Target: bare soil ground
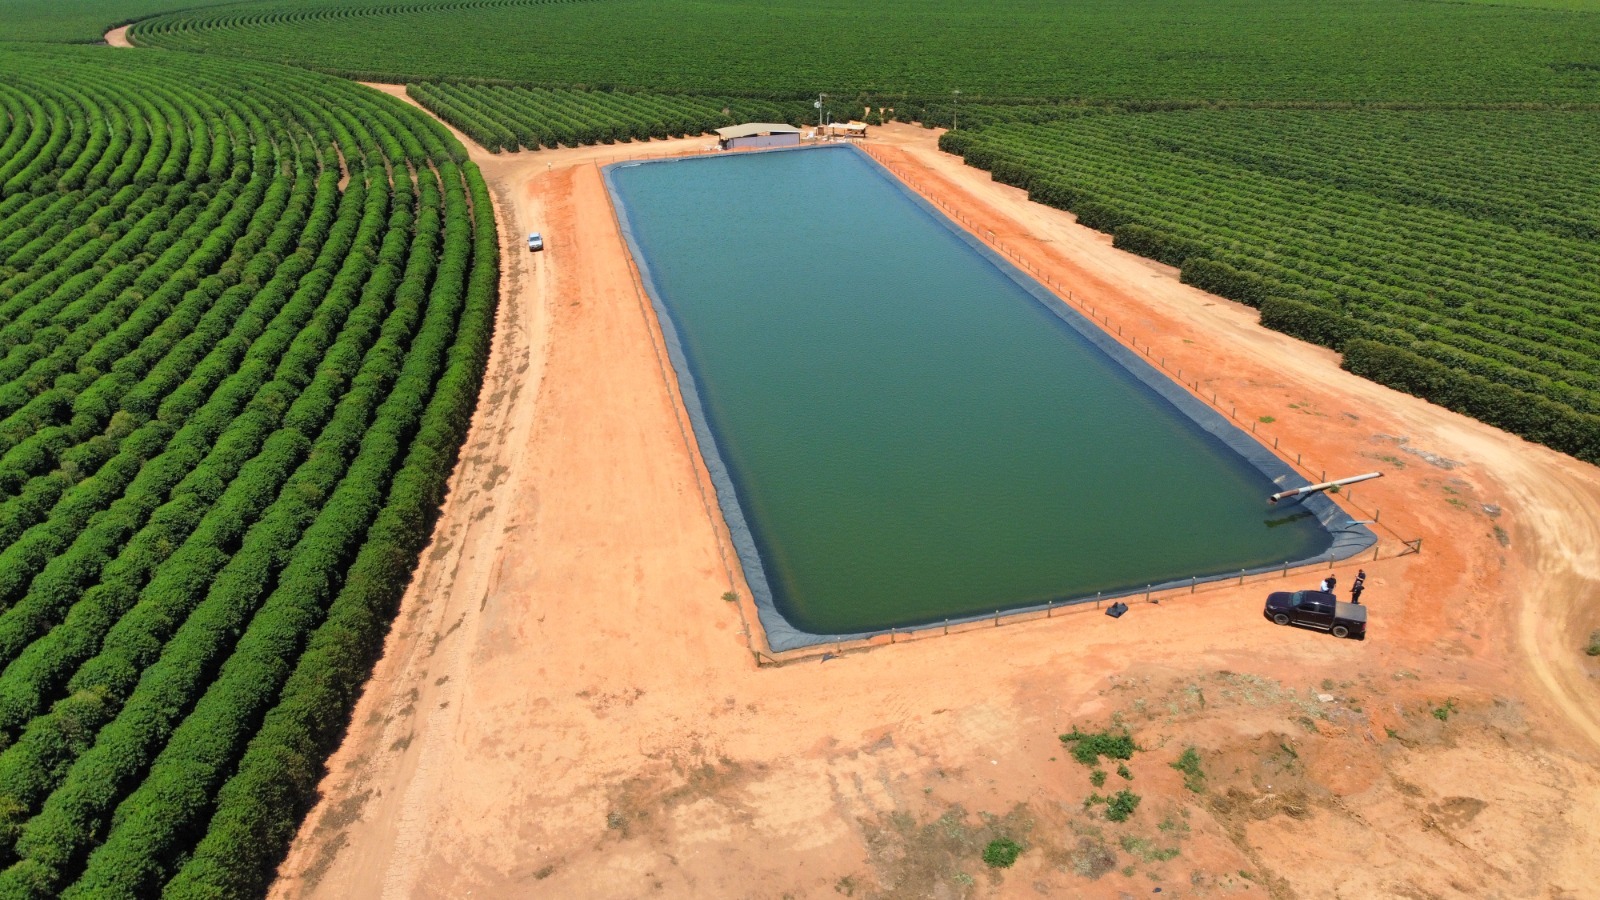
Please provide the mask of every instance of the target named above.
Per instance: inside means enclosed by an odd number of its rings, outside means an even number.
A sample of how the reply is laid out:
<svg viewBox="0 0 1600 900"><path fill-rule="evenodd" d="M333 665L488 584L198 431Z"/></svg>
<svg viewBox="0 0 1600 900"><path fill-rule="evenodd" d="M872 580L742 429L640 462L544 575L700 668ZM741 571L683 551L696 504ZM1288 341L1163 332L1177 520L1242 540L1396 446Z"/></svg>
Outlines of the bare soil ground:
<svg viewBox="0 0 1600 900"><path fill-rule="evenodd" d="M1600 471L1339 371L1335 354L1258 328L1254 311L1180 285L1172 270L1111 249L1108 239L937 152L931 131L876 128L873 150L923 192L1108 316L1134 340L1315 465L1331 472L1387 471L1354 498L1400 536L1425 540L1423 553L1367 564L1373 636L1361 643L1270 625L1259 614L1264 583L1135 605L1123 619L1077 614L760 669L747 648L745 607L719 598L743 590L656 332L613 220L596 161L697 150L707 138L493 156L468 144L493 188L506 251L502 307L483 397L443 515L348 733L272 893L277 897L1119 897L1154 893L1187 897L1586 897L1600 880L1600 740L1593 666L1581 649L1600 616ZM1099 789L1057 734L1127 727L1141 749ZM998 835L1026 847L1013 869L987 869L980 853ZM1085 799L1125 789L1142 801L1122 824ZM1204 778L1187 778L1169 765L1194 746ZM548 250L530 255L520 244L526 230L545 232ZM1345 586L1359 564L1338 567Z"/></svg>
<svg viewBox="0 0 1600 900"><path fill-rule="evenodd" d="M132 48L134 45L128 40L127 33L130 26L124 25L110 30L104 34L104 42L111 46L122 48Z"/></svg>

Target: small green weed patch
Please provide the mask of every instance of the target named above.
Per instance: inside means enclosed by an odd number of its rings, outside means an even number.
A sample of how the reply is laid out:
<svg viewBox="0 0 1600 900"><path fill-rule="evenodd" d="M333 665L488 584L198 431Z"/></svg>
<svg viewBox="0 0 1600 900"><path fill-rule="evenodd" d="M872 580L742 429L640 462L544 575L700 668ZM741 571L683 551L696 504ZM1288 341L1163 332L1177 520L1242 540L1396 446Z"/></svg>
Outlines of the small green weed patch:
<svg viewBox="0 0 1600 900"><path fill-rule="evenodd" d="M1136 811L1142 799L1139 795L1133 793L1126 788L1109 797L1093 792L1084 802L1085 809L1089 809L1096 805L1106 805L1106 818L1113 822L1124 822Z"/></svg>
<svg viewBox="0 0 1600 900"><path fill-rule="evenodd" d="M1023 848L1016 842L1008 838L1002 838L991 841L983 850L983 861L992 868L1009 868L1015 863Z"/></svg>
<svg viewBox="0 0 1600 900"><path fill-rule="evenodd" d="M1107 731L1087 733L1075 728L1072 732L1060 735L1061 742L1070 747L1073 757L1085 765L1095 765L1102 756L1113 759L1128 760L1138 748L1129 733Z"/></svg>
<svg viewBox="0 0 1600 900"><path fill-rule="evenodd" d="M1192 746L1188 746L1180 755L1178 759L1169 765L1184 775L1184 786L1193 793L1201 793L1205 791L1205 776L1197 750Z"/></svg>

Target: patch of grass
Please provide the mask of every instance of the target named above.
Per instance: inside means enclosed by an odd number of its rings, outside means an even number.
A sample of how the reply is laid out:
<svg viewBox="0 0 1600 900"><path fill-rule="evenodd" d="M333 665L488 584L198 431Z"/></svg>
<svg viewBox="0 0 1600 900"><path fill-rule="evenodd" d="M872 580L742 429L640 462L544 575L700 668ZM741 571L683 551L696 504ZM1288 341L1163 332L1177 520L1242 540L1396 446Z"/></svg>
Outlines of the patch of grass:
<svg viewBox="0 0 1600 900"><path fill-rule="evenodd" d="M1019 844L1008 838L1000 838L990 842L983 851L983 860L990 868L1008 868L1013 865L1023 849Z"/></svg>
<svg viewBox="0 0 1600 900"><path fill-rule="evenodd" d="M737 602L739 599L739 595L735 592L730 590L730 591L725 592L721 595L721 599L728 602Z"/></svg>
<svg viewBox="0 0 1600 900"><path fill-rule="evenodd" d="M1205 789L1205 776L1198 753L1195 747L1189 745L1180 755L1177 760L1169 764L1173 768L1184 775L1184 786L1193 793L1203 793Z"/></svg>
<svg viewBox="0 0 1600 900"><path fill-rule="evenodd" d="M1137 867L1131 864L1124 867L1120 872L1126 877L1132 878L1137 872Z"/></svg>
<svg viewBox="0 0 1600 900"><path fill-rule="evenodd" d="M1453 698L1446 700L1444 704L1434 708L1431 713L1434 717L1442 722L1448 721L1452 713L1456 711L1454 704Z"/></svg>
<svg viewBox="0 0 1600 900"><path fill-rule="evenodd" d="M1091 766L1096 764L1102 756L1114 759L1127 760L1138 749L1130 735L1125 731L1120 732L1106 731L1087 733L1075 728L1072 732L1058 736L1062 743L1071 746L1072 755L1082 764Z"/></svg>
<svg viewBox="0 0 1600 900"><path fill-rule="evenodd" d="M1325 678L1321 683L1322 690L1326 692L1332 692L1335 688L1335 682L1330 678Z"/></svg>
<svg viewBox="0 0 1600 900"><path fill-rule="evenodd" d="M1117 768L1117 774L1125 780L1132 780L1133 776L1126 764L1119 764Z"/></svg>
<svg viewBox="0 0 1600 900"><path fill-rule="evenodd" d="M1275 417L1268 415L1263 415L1259 417L1259 421L1263 424L1270 424L1276 421Z"/></svg>
<svg viewBox="0 0 1600 900"><path fill-rule="evenodd" d="M1146 862L1165 861L1173 859L1179 855L1181 850L1177 847L1160 848L1147 839L1125 834L1120 840L1120 844L1125 851L1138 857Z"/></svg>
<svg viewBox="0 0 1600 900"><path fill-rule="evenodd" d="M1092 785L1097 788L1102 787L1107 779L1107 774L1104 770L1096 769L1091 772L1090 779Z"/></svg>
<svg viewBox="0 0 1600 900"><path fill-rule="evenodd" d="M1115 853L1102 841L1097 838L1081 837L1076 848L1070 856L1070 863L1073 871L1080 876L1094 880L1116 869L1117 859Z"/></svg>
<svg viewBox="0 0 1600 900"><path fill-rule="evenodd" d="M1163 820L1158 826L1158 830L1165 832L1177 837L1181 837L1189 834L1191 829L1187 822L1178 821L1168 817Z"/></svg>
<svg viewBox="0 0 1600 900"><path fill-rule="evenodd" d="M1586 654L1590 656L1600 656L1600 629L1598 629L1590 635L1589 643L1586 649Z"/></svg>

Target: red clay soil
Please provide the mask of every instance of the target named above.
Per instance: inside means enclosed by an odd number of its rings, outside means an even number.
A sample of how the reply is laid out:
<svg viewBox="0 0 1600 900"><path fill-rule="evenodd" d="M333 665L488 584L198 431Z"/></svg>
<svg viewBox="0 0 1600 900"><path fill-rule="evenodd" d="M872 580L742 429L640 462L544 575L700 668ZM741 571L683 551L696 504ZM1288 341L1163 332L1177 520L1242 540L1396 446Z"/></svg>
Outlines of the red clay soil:
<svg viewBox="0 0 1600 900"><path fill-rule="evenodd" d="M704 149L707 138L494 156L468 144L493 187L505 251L502 306L484 394L442 517L342 747L273 890L273 897L1118 897L1127 895L1301 897L1582 897L1600 883L1600 739L1593 665L1583 656L1600 572L1600 470L1341 372L1335 354L1259 328L1254 311L1178 284L1173 270L1111 249L1108 239L937 151L932 131L875 128L873 151L922 192L1105 316L1131 342L1318 471L1387 473L1355 490L1356 512L1380 510L1387 558L1339 565L1342 584L1366 567L1373 633L1364 643L1270 625L1259 614L1265 590L1313 585L1311 574L1136 603L1122 619L1079 613L762 668L753 659L746 596L647 303L642 300L595 162ZM1121 776L1108 760L1102 788L1057 736L1070 730L1130 729L1139 747ZM980 854L999 835L1026 847L1012 869L988 869ZM1142 799L1125 823L1088 799L1126 789ZM525 231L543 231L548 250L531 255L519 244ZM1193 746L1203 779L1170 767ZM1424 540L1421 554L1389 556L1404 538Z"/></svg>

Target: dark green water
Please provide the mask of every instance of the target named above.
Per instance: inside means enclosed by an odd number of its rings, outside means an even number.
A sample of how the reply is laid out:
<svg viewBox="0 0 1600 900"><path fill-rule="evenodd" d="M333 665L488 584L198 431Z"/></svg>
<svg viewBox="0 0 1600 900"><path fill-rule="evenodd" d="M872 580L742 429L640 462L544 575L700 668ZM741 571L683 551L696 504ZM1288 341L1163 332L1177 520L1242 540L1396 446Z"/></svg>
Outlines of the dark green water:
<svg viewBox="0 0 1600 900"><path fill-rule="evenodd" d="M1326 549L1331 539L1313 517L1268 506L1271 481L1068 325L910 198L860 153L836 149L744 155L615 168L611 176L658 295L669 310L720 454L756 542L777 607L794 626L815 633L851 633L984 612L1301 559Z"/></svg>

